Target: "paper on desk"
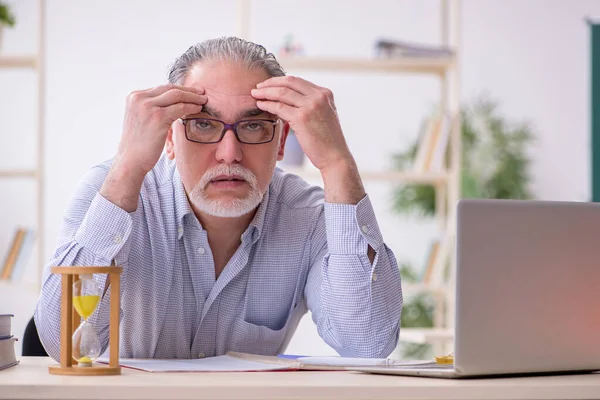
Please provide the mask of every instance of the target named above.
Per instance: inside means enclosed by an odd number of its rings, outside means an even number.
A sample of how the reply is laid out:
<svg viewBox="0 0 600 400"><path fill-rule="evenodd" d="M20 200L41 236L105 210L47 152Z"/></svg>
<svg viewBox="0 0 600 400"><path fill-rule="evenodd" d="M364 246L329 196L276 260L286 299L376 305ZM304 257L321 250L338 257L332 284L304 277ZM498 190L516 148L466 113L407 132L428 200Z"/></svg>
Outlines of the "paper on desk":
<svg viewBox="0 0 600 400"><path fill-rule="evenodd" d="M281 364L271 364L251 361L225 355L198 359L143 359L119 358L119 364L123 367L136 369L148 372L254 372L263 371L292 370L297 369L295 363ZM104 363L108 363L108 358L102 358L97 361Z"/></svg>
<svg viewBox="0 0 600 400"><path fill-rule="evenodd" d="M279 363L288 364L292 361L297 361L299 369L306 370L342 370L352 367L370 367L374 366L385 367L394 367L425 366L431 364L432 360L399 360L384 358L364 358L331 356L297 356L291 358L287 356L264 356L245 353L234 352L230 352L226 354L229 356L262 363Z"/></svg>
<svg viewBox="0 0 600 400"><path fill-rule="evenodd" d="M406 360L402 361L389 359L352 358L344 357L299 357L295 359L290 359L273 356L267 356L235 352L230 352L225 355L195 359L148 359L120 358L119 363L122 367L131 368L149 372L243 372L266 371L319 370L343 370L349 367L370 367L374 366L385 367L397 367L424 366L433 363L429 360ZM109 360L107 356L102 356L97 361L107 364Z"/></svg>

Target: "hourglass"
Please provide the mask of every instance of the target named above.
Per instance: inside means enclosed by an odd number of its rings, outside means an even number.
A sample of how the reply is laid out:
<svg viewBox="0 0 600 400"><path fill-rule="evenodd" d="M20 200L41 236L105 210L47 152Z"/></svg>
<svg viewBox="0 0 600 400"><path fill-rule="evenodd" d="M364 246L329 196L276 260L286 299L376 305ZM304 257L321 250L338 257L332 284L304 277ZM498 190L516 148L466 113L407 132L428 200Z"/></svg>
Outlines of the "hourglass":
<svg viewBox="0 0 600 400"><path fill-rule="evenodd" d="M60 365L50 365L49 370L50 374L67 375L113 375L121 373L118 357L119 345L120 279L122 268L117 266L103 267L68 267L51 267L52 273L61 275L61 326ZM98 306L102 297L104 288L99 288L93 278L93 274L107 274L110 281L110 298L109 339L110 355L108 365L94 362L100 355L101 345L98 334L89 319Z"/></svg>

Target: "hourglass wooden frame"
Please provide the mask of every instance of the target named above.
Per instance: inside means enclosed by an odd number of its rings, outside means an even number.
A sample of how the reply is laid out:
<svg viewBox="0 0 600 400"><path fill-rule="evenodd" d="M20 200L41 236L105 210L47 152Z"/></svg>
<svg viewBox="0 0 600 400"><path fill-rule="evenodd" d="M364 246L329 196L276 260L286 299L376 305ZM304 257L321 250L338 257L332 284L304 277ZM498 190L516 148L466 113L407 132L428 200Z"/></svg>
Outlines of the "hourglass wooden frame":
<svg viewBox="0 0 600 400"><path fill-rule="evenodd" d="M120 281L122 267L116 266L68 266L66 267L51 267L51 273L61 275L61 300L60 365L49 365L49 373L57 375L118 375L122 373L119 363ZM111 290L109 318L109 342L110 352L108 365L94 363L90 366L83 367L79 366L72 356L72 337L79 324L80 317L73 305L73 283L77 281L80 275L91 275L94 274L107 274L110 281ZM103 291L104 287L99 289Z"/></svg>

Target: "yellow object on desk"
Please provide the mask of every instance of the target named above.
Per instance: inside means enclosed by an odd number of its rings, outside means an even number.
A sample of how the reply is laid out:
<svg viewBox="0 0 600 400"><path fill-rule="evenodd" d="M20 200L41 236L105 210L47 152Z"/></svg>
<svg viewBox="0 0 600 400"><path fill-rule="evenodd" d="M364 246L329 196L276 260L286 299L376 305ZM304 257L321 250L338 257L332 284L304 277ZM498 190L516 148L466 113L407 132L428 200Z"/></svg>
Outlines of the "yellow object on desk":
<svg viewBox="0 0 600 400"><path fill-rule="evenodd" d="M436 356L435 359L436 363L439 364L453 364L454 362L454 358L453 353L450 353L450 354L443 356Z"/></svg>

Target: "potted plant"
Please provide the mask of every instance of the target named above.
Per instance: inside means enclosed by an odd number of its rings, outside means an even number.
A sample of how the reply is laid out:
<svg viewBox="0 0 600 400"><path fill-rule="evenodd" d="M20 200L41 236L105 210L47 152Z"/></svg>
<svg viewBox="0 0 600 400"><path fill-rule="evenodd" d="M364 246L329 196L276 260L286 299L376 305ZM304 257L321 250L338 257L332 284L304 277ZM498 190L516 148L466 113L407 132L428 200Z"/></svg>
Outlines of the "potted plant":
<svg viewBox="0 0 600 400"><path fill-rule="evenodd" d="M10 27L14 27L15 23L15 18L10 9L8 5L3 2L0 2L0 50L2 45L3 31L6 26Z"/></svg>
<svg viewBox="0 0 600 400"><path fill-rule="evenodd" d="M497 103L486 96L481 96L477 101L461 110L462 141L461 184L461 198L532 199L529 188L530 178L528 169L530 162L527 152L527 147L534 138L533 130L528 123L516 123L509 121L499 113ZM394 210L402 214L414 213L426 216L435 215L435 191L430 185L413 184L399 187L394 194ZM394 155L395 166L399 169L406 169L410 167L416 153L418 140L408 150Z"/></svg>
<svg viewBox="0 0 600 400"><path fill-rule="evenodd" d="M498 104L485 94L461 111L462 158L461 163L461 198L529 199L534 198L529 188L530 183L528 146L534 139L534 131L528 123L510 121L498 111ZM430 185L416 184L408 184L395 189L393 198L394 209L397 213L405 215L410 214L430 217L435 214L435 191ZM400 327L433 327L434 302L431 296L424 293L406 299ZM405 343L401 349L402 357L411 359L432 357L429 345ZM418 137L416 142L403 152L394 155L394 160L397 168L402 170L410 168L416 154L418 142ZM404 282L418 282L420 273L408 264L403 264L400 272Z"/></svg>

